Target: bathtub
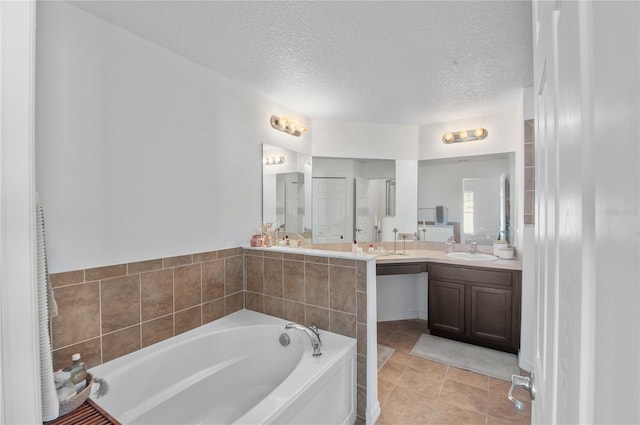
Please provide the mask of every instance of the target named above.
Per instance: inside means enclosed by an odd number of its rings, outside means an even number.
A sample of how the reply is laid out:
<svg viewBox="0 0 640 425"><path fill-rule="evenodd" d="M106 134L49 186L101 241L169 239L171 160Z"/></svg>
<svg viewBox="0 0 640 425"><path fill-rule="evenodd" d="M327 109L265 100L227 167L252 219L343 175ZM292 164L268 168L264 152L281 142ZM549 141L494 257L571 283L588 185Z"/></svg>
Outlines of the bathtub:
<svg viewBox="0 0 640 425"><path fill-rule="evenodd" d="M94 387L91 396L92 400L123 424L354 424L356 417L356 340L321 330L322 356L314 357L308 335L296 329L284 330L287 321L247 310L241 310L218 320L90 369L91 374L107 381L109 388L108 395L98 398ZM287 347L279 344L279 335L287 332L291 341Z"/></svg>

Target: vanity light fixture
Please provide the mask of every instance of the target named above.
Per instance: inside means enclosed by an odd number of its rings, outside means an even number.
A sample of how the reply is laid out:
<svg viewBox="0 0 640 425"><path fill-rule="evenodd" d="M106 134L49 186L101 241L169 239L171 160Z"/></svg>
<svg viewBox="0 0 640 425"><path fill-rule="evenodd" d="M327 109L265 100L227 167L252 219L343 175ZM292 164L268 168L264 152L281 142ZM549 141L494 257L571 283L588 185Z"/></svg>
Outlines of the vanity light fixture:
<svg viewBox="0 0 640 425"><path fill-rule="evenodd" d="M445 132L442 138L442 142L446 144L461 142L466 142L470 141L479 140L486 138L488 134L487 130L483 128L477 128L473 130L463 130L456 132Z"/></svg>
<svg viewBox="0 0 640 425"><path fill-rule="evenodd" d="M278 157L268 157L264 159L264 165L279 165L284 164L285 160L285 158L284 156L280 156Z"/></svg>
<svg viewBox="0 0 640 425"><path fill-rule="evenodd" d="M270 121L271 125L274 129L288 133L297 137L307 132L307 127L303 124L301 124L295 121L291 120L287 117L272 115Z"/></svg>

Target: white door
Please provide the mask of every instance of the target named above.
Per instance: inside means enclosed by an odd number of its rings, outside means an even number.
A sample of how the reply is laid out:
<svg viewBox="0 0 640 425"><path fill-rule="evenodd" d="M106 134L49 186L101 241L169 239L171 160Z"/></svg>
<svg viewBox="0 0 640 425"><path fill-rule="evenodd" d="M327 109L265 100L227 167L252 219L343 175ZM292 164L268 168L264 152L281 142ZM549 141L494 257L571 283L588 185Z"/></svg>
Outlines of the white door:
<svg viewBox="0 0 640 425"><path fill-rule="evenodd" d="M537 394L532 411L532 423L543 424L566 423L640 423L640 292L638 283L640 279L640 144L637 137L640 118L640 34L637 23L640 16L640 3L636 2L536 2L534 10L535 43L536 137L536 186L538 193L536 228L537 263L536 290L537 323L534 365Z"/></svg>
<svg viewBox="0 0 640 425"><path fill-rule="evenodd" d="M362 177L355 177L355 223L354 236L358 242L365 241L373 241L373 226L370 205L370 180Z"/></svg>
<svg viewBox="0 0 640 425"><path fill-rule="evenodd" d="M313 207L312 221L313 225L312 232L313 243L328 243L345 242L344 237L346 233L346 183L344 178L313 178L312 209Z"/></svg>

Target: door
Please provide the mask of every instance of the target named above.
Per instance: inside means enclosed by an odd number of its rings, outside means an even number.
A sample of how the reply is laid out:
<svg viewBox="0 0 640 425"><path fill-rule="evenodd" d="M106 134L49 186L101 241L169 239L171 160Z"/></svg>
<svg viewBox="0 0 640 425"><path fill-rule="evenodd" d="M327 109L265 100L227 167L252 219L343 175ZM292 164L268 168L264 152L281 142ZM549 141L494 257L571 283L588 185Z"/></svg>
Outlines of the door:
<svg viewBox="0 0 640 425"><path fill-rule="evenodd" d="M428 324L432 334L437 335L438 330L443 331L450 335L456 335L463 336L465 332L465 284L456 283L430 279L428 287Z"/></svg>
<svg viewBox="0 0 640 425"><path fill-rule="evenodd" d="M346 182L344 178L313 178L313 210L312 219L313 227L312 231L313 243L332 243L345 242L344 237L346 233Z"/></svg>
<svg viewBox="0 0 640 425"><path fill-rule="evenodd" d="M370 180L362 177L355 177L355 223L354 236L358 242L362 242L373 241L373 227L371 216L370 201Z"/></svg>
<svg viewBox="0 0 640 425"><path fill-rule="evenodd" d="M470 336L472 337L505 345L510 345L512 342L512 320L513 316L512 303L513 294L510 289L496 288L477 285L470 285L470 295L471 299L469 312L470 318Z"/></svg>
<svg viewBox="0 0 640 425"><path fill-rule="evenodd" d="M536 338L534 360L536 399L532 407L532 423L640 423L640 334L638 330L640 297L638 260L640 256L640 174L639 169L640 151L637 134L640 115L640 34L637 22L640 17L640 4L636 2L535 2L533 26L540 29L534 36L534 88L536 92L536 187L538 194L536 209Z"/></svg>

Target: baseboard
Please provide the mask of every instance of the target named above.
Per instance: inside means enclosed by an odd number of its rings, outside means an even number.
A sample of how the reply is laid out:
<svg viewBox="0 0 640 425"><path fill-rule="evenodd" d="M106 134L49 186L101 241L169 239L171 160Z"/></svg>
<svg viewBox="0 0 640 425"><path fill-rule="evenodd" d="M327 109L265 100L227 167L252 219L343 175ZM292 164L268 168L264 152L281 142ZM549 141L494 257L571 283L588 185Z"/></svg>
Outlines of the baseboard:
<svg viewBox="0 0 640 425"><path fill-rule="evenodd" d="M372 408L367 410L366 415L366 425L374 425L378 418L379 418L381 411L379 401L376 401L376 402Z"/></svg>
<svg viewBox="0 0 640 425"><path fill-rule="evenodd" d="M399 312L378 314L377 319L378 322L392 321L403 320L420 319L427 320L427 316L426 312L414 311L402 311L404 312Z"/></svg>
<svg viewBox="0 0 640 425"><path fill-rule="evenodd" d="M518 364L520 368L530 373L533 370L533 366L521 358L520 354L518 354Z"/></svg>

